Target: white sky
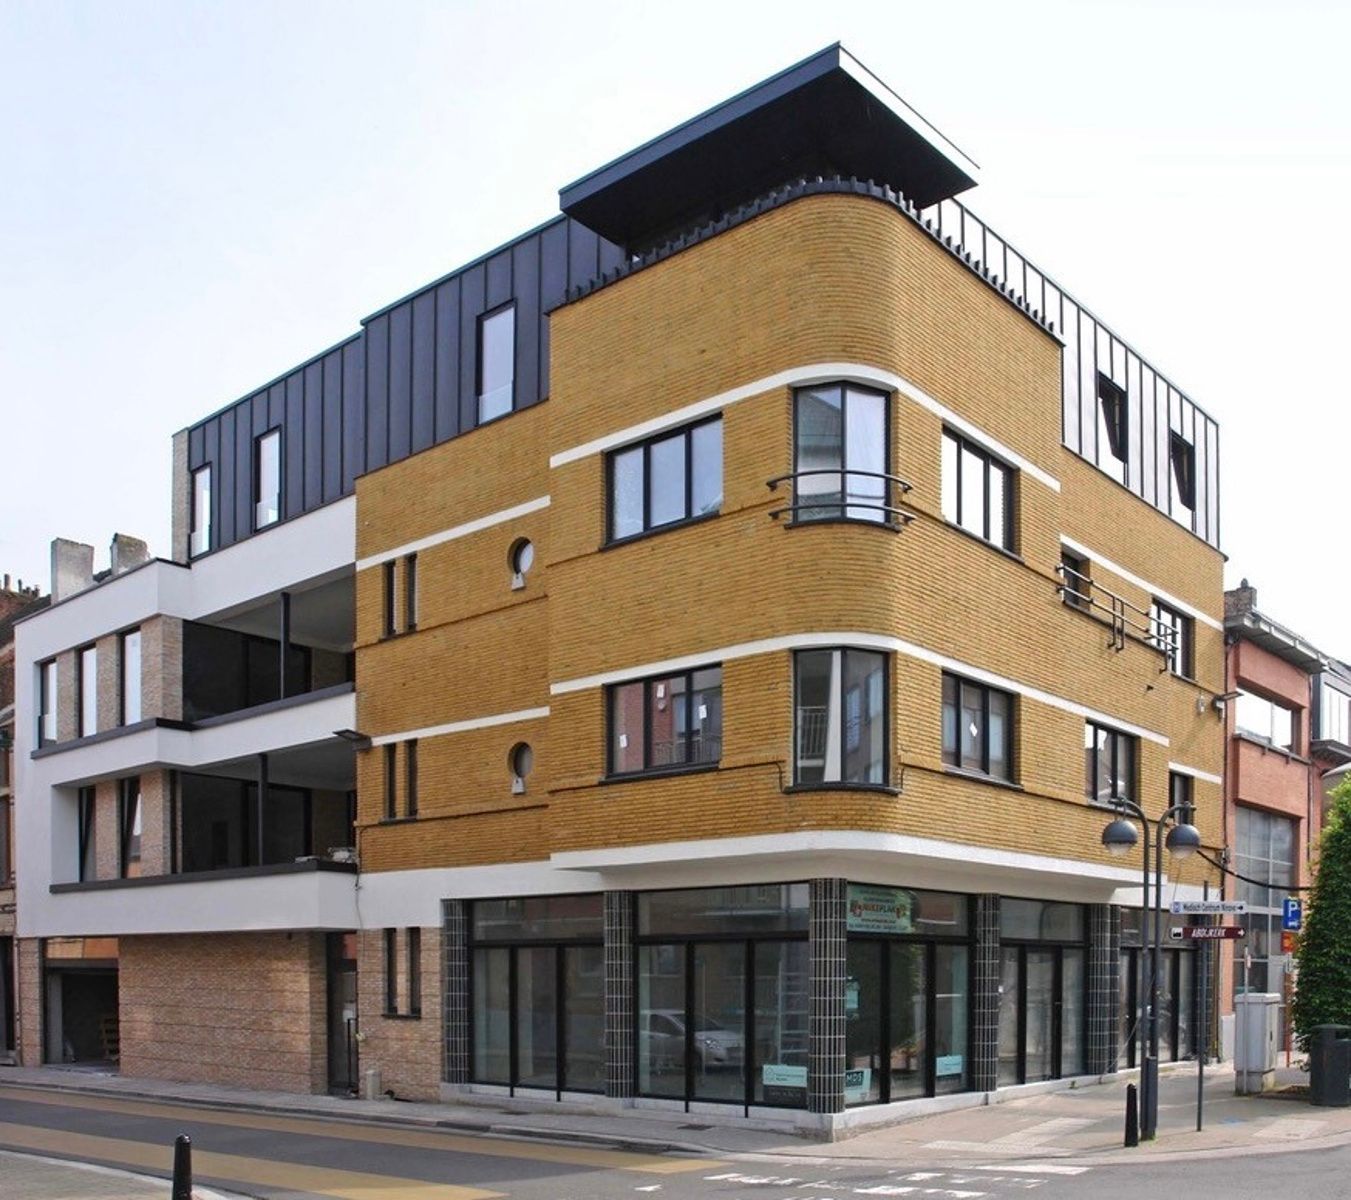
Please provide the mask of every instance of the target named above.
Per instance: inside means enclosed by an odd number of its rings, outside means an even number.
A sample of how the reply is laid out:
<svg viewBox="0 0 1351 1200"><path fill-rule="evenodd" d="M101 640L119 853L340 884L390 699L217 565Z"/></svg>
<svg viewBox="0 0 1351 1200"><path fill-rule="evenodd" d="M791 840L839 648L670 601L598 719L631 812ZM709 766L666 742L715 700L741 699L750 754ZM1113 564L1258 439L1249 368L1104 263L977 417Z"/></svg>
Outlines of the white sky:
<svg viewBox="0 0 1351 1200"><path fill-rule="evenodd" d="M1351 659L1344 604L1351 573L1347 528L1348 374L1339 367L1351 277L1351 3L942 3L624 3L162 3L0 0L0 571L47 584L49 539L57 534L95 543L101 568L113 530L136 534L168 552L170 434L354 331L361 316L556 213L557 189L653 135L838 39L982 166L984 183L963 198L1221 422L1223 539L1231 587L1244 574L1259 588L1259 606L1331 653Z"/></svg>

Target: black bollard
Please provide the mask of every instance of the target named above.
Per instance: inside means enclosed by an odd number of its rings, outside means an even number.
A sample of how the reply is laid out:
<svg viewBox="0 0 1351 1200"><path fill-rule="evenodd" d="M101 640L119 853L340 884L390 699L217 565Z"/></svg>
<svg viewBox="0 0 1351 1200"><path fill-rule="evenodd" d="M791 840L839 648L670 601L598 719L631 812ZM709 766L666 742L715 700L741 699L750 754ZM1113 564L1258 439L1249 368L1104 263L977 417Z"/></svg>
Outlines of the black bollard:
<svg viewBox="0 0 1351 1200"><path fill-rule="evenodd" d="M192 1200L191 1140L187 1135L180 1135L175 1139L171 1200Z"/></svg>
<svg viewBox="0 0 1351 1200"><path fill-rule="evenodd" d="M1139 1147L1139 1118L1137 1088L1135 1084L1128 1084L1126 1091L1125 1135L1124 1142L1125 1147ZM178 1200L177 1194L173 1200Z"/></svg>

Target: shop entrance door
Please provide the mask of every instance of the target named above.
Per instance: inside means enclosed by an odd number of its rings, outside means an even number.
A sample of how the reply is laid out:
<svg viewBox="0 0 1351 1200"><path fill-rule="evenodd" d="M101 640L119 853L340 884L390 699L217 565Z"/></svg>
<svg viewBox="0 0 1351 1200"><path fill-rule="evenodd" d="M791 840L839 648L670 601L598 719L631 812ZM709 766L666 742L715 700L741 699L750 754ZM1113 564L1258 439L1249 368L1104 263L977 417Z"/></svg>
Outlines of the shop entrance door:
<svg viewBox="0 0 1351 1200"><path fill-rule="evenodd" d="M328 1054L328 1084L330 1091L340 1094L353 1094L359 1090L357 1023L357 981L356 934L350 933L328 934L327 950Z"/></svg>

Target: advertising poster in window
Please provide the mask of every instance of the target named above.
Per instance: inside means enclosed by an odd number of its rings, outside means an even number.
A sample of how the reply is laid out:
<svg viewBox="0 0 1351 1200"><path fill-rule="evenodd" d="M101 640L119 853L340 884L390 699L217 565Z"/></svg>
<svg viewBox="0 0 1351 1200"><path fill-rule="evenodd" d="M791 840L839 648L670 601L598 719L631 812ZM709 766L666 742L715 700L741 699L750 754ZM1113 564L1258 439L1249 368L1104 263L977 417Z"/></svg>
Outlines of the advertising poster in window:
<svg viewBox="0 0 1351 1200"><path fill-rule="evenodd" d="M850 885L848 890L847 931L856 933L901 934L913 932L912 908L913 898L907 890L868 885Z"/></svg>

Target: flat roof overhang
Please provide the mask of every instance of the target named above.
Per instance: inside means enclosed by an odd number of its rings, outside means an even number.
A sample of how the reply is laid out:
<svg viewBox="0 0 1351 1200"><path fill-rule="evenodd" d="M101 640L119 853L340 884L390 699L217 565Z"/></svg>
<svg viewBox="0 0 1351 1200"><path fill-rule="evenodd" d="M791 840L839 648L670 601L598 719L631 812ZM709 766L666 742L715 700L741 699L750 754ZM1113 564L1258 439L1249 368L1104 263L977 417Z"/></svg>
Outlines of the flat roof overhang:
<svg viewBox="0 0 1351 1200"><path fill-rule="evenodd" d="M837 43L684 123L560 190L561 210L607 239L634 251L649 248L680 231L711 220L776 187L799 178L836 175L872 180L901 191L912 203L924 207L976 185L978 165Z"/></svg>

